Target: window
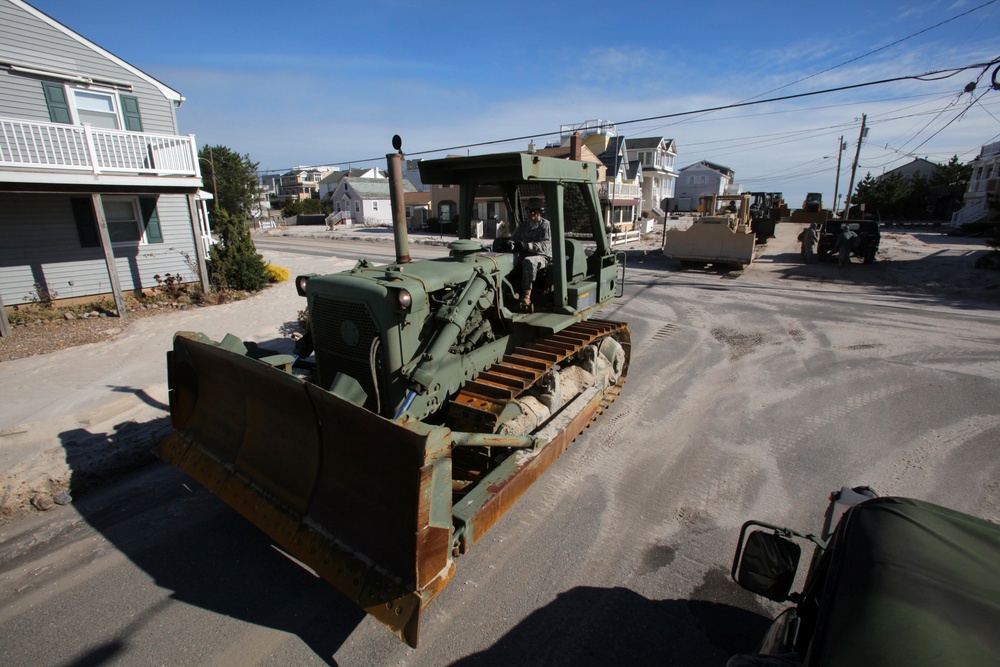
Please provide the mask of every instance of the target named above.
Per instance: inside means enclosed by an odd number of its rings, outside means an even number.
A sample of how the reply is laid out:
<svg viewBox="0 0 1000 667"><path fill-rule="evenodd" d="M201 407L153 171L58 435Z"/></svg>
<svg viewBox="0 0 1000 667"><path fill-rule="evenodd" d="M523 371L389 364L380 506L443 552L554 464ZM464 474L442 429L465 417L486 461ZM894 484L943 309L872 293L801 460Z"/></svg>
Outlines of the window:
<svg viewBox="0 0 1000 667"><path fill-rule="evenodd" d="M373 200L373 211L378 211L379 209L377 200Z"/></svg>
<svg viewBox="0 0 1000 667"><path fill-rule="evenodd" d="M148 197L103 196L102 200L109 238L112 244L151 244L164 243L157 208L158 198L154 196ZM100 236L91 197L70 197L70 202L80 241L81 248L100 247Z"/></svg>
<svg viewBox="0 0 1000 667"><path fill-rule="evenodd" d="M357 201L355 203L355 212L360 212L360 203L361 202Z"/></svg>
<svg viewBox="0 0 1000 667"><path fill-rule="evenodd" d="M95 127L118 130L120 127L115 99L113 95L86 90L71 89L73 103L75 107L78 121L81 125L87 123Z"/></svg>
<svg viewBox="0 0 1000 667"><path fill-rule="evenodd" d="M136 199L129 197L116 197L104 196L103 204L110 240L113 244L124 243L143 243L142 226Z"/></svg>

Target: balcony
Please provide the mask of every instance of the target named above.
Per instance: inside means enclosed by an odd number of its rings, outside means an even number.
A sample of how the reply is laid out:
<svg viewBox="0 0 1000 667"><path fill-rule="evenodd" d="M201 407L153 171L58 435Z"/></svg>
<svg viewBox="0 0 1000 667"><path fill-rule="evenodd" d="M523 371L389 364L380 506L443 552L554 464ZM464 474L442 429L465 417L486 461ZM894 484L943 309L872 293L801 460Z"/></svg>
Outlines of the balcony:
<svg viewBox="0 0 1000 667"><path fill-rule="evenodd" d="M636 199L642 197L641 186L631 184L600 182L598 186L599 197L603 199L608 199L611 194L616 201L626 199Z"/></svg>
<svg viewBox="0 0 1000 667"><path fill-rule="evenodd" d="M0 182L8 182L77 185L84 184L129 185L148 185L194 187L201 186L201 176L194 135L180 136L110 130L83 125L73 125L37 122L0 118Z"/></svg>

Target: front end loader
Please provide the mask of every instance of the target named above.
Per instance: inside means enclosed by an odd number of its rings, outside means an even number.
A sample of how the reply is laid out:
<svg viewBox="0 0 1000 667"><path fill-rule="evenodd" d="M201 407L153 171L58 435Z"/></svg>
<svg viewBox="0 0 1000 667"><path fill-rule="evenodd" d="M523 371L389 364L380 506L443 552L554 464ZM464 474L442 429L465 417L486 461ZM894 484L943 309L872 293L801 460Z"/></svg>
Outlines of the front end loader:
<svg viewBox="0 0 1000 667"><path fill-rule="evenodd" d="M269 352L229 334L217 342L200 333L178 332L167 363L173 433L156 448L159 456L188 473L268 534L279 546L345 594L411 646L417 646L421 613L454 575L454 558L468 551L583 430L615 399L625 382L630 356L630 333L626 324L595 319L597 311L620 293L624 273L606 239L592 164L513 153L424 161L419 165L423 183L458 185L458 240L451 243L449 257L409 262L399 174L401 154L388 155L397 255L395 263L379 267L361 259L353 269L339 274L298 276L297 287L307 304L309 327L294 356ZM474 212L484 199L497 203L513 228L523 219L527 199L543 200L552 235L552 261L533 286L520 284L517 252L492 252L470 238ZM532 310L518 308L519 295L533 288ZM593 240L594 250L588 256L580 237Z"/></svg>

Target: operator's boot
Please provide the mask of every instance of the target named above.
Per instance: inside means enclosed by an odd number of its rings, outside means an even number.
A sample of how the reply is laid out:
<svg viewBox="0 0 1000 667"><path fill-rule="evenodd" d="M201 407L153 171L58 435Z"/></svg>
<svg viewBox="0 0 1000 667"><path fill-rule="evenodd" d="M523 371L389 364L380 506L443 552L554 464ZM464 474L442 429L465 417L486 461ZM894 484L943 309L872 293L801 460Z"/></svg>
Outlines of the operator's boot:
<svg viewBox="0 0 1000 667"><path fill-rule="evenodd" d="M530 298L531 294L531 289L527 289L523 291L520 301L520 307L522 311L529 311L531 308L531 302Z"/></svg>

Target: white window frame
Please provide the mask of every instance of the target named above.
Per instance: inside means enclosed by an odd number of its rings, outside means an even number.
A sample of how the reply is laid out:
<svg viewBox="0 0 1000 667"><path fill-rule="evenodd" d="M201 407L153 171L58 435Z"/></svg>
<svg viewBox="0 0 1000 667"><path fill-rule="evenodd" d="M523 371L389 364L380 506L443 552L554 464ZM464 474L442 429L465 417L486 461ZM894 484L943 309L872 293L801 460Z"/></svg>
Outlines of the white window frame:
<svg viewBox="0 0 1000 667"><path fill-rule="evenodd" d="M112 92L91 88L71 86L66 86L67 98L67 102L70 108L75 124L80 125L84 124L80 117L80 113L77 103L77 93L103 96L110 100L113 113L107 115L113 115L117 126L116 128L105 128L101 126L91 126L101 129L108 129L114 131L121 131L124 126L117 94Z"/></svg>
<svg viewBox="0 0 1000 667"><path fill-rule="evenodd" d="M146 234L142 219L142 211L138 197L117 195L105 195L101 197L105 220L108 226L109 238L111 237L111 222L108 215L107 206L108 202L130 202L135 218L136 227L139 233L139 238L135 240L116 241L111 238L112 246L119 247L133 246L138 245L140 246L147 245Z"/></svg>

